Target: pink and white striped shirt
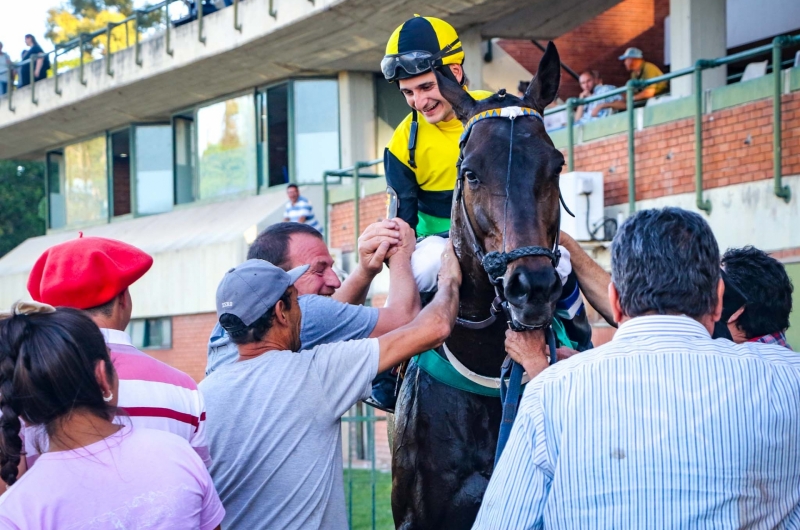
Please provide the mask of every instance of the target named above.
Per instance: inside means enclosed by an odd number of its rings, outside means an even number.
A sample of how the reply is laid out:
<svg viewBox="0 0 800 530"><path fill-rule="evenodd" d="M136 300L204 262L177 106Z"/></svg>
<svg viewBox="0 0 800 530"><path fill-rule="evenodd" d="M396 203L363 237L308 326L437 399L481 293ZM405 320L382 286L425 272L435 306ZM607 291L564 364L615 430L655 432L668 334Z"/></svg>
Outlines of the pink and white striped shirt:
<svg viewBox="0 0 800 530"><path fill-rule="evenodd" d="M170 432L187 440L208 468L211 461L205 435L206 410L202 395L193 379L186 374L136 349L127 333L115 329L100 328L109 348L112 362L119 378L118 407L124 410L134 428L148 428ZM46 452L48 444L43 429L25 427L25 443L28 467L32 466L40 452Z"/></svg>

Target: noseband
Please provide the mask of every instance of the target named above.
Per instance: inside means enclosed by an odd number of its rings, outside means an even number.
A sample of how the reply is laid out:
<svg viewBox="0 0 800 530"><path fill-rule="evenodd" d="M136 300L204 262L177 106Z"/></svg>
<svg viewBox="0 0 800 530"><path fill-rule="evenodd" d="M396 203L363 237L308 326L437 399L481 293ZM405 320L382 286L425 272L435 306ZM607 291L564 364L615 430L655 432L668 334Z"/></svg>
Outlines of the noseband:
<svg viewBox="0 0 800 530"><path fill-rule="evenodd" d="M560 233L560 213L553 249L537 246L527 246L505 251L505 243L506 219L512 163L515 119L519 117L534 117L543 121L541 114L533 108L513 106L497 109L491 109L473 116L467 123L459 142L460 150L457 166L457 176L455 200L466 223L467 242L481 263L495 289L496 297L490 308L491 314L488 319L478 322L457 318L457 324L472 329L483 329L494 323L499 312L504 312L510 327L516 330L538 329L545 326L531 327L518 322L512 315L501 286L503 277L510 263L521 258L531 256L543 256L548 258L554 269L558 266L561 254L559 249ZM478 241L463 198L464 176L461 171L464 154L464 147L475 124L483 120L496 118L511 120L504 215L503 234L503 251L486 252ZM566 205L559 189L559 199L565 210L574 217Z"/></svg>

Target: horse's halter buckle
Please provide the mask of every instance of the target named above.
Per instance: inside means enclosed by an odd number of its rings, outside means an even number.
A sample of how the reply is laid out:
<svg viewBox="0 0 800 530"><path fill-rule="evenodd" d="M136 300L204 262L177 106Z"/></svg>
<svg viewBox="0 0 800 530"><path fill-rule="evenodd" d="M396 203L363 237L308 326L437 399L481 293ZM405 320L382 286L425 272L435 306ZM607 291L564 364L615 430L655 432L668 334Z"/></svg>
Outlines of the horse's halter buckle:
<svg viewBox="0 0 800 530"><path fill-rule="evenodd" d="M517 117L534 116L543 122L542 114L533 108L513 106L497 109L491 109L473 116L467 123L460 139L460 151L457 166L457 177L455 199L465 219L470 246L482 265L495 289L496 297L492 304L490 317L484 321L476 322L458 318L456 323L471 329L482 329L494 323L500 310L504 313L509 327L516 331L539 329L548 325L528 326L517 321L513 316L503 292L502 281L509 263L523 257L532 256L543 256L549 258L554 269L558 266L561 254L559 249L560 233L560 213L553 249L537 246L525 246L505 252L505 237L506 219L504 213L503 238L503 252L494 251L487 254L478 242L474 229L463 199L463 183L464 177L461 171L464 147L475 124L485 119L494 118L510 119L511 123L508 168L506 176L506 210L507 207L513 148L514 122ZM569 214L575 217L565 204L559 188L559 200Z"/></svg>

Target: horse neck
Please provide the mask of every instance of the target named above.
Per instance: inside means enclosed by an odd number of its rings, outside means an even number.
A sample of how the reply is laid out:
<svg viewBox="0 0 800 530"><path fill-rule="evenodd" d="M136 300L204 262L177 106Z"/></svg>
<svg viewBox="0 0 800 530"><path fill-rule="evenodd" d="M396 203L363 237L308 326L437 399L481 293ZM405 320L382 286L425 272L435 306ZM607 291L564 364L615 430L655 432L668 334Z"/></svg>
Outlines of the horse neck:
<svg viewBox="0 0 800 530"><path fill-rule="evenodd" d="M505 357L504 342L506 323L501 314L493 325L481 330L472 330L457 325L446 342L449 348L458 359L471 370L479 374L495 377L499 375L501 365ZM495 296L495 291L480 261L469 246L470 245L454 216L453 228L450 235L457 250L462 271L462 284L460 290L459 317L475 321L487 319L490 314L489 309Z"/></svg>

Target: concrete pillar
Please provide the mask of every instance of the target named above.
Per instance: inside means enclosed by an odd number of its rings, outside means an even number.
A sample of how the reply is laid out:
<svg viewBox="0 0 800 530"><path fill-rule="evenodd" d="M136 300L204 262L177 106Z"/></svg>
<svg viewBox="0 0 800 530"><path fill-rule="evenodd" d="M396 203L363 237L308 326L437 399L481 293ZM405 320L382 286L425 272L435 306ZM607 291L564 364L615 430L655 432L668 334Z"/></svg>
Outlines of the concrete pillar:
<svg viewBox="0 0 800 530"><path fill-rule="evenodd" d="M670 0L670 41L671 71L693 66L698 59L712 59L725 56L727 51L726 38L726 0ZM726 84L727 68L722 67L711 70L705 70L703 77L703 85L704 89L722 86ZM671 94L679 96L691 95L694 90L694 81L692 76L685 76L671 81Z"/></svg>
<svg viewBox="0 0 800 530"><path fill-rule="evenodd" d="M459 34L465 54L465 60L463 66L469 80L469 88L472 90L479 90L484 88L483 79L483 66L484 62L483 57L486 50L486 45L481 36L479 28L475 28Z"/></svg>
<svg viewBox="0 0 800 530"><path fill-rule="evenodd" d="M340 134L341 162L343 167L348 167L359 161L371 160L376 158L376 131L377 133L375 92L372 73L352 72L340 72L338 77L339 87Z"/></svg>

